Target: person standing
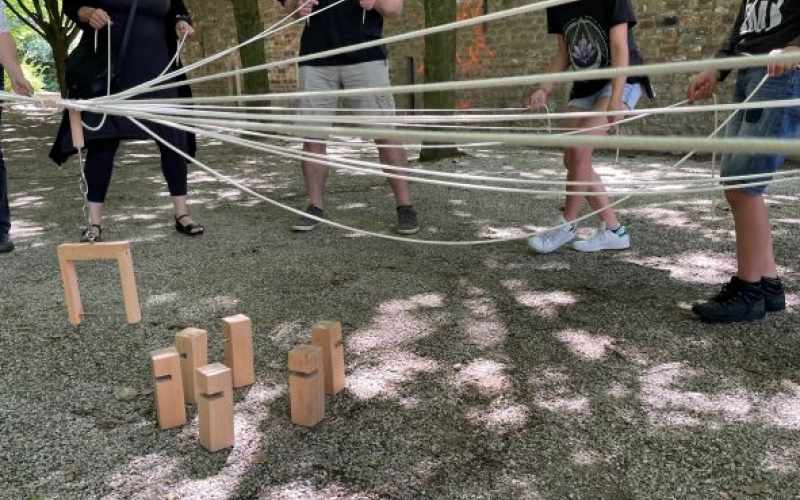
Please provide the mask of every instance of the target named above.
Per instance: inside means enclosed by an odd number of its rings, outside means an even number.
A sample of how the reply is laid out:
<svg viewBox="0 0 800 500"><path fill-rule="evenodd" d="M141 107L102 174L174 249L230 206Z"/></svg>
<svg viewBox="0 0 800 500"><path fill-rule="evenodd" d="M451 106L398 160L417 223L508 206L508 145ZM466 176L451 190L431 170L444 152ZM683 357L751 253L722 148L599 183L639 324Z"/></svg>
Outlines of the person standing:
<svg viewBox="0 0 800 500"><path fill-rule="evenodd" d="M3 0L0 0L0 89L4 88L4 74L3 69L8 72L11 84L15 92L22 95L29 96L33 94L33 88L31 84L25 77L19 63L14 41L10 34L10 30ZM9 236L11 224L10 210L8 197L7 174L1 147L0 150L0 253L8 253L13 251L15 247ZM0 106L0 122L2 118L2 106Z"/></svg>
<svg viewBox="0 0 800 500"><path fill-rule="evenodd" d="M715 296L706 301L693 304L692 311L704 321L726 323L763 319L769 313L785 310L785 291L777 272L769 216L763 197L768 182L786 158L784 154L759 154L737 153L723 155L720 176L724 178L749 175L764 176L742 180L722 181L729 186L724 193L733 215L736 244L737 271ZM798 54L797 62L739 69L732 101L739 104L755 92L751 102L800 99L800 0L742 0L729 37L716 54L717 59L745 54L756 55ZM771 138L796 139L800 137L800 106L787 106L737 111L727 126L726 138ZM713 96L718 81L724 80L731 71L705 70L692 77L687 88L687 97L690 103ZM735 188L736 184L757 183L763 179L764 183Z"/></svg>
<svg viewBox="0 0 800 500"><path fill-rule="evenodd" d="M194 31L184 0L140 0L135 12L131 13L132 0L63 0L64 14L78 24L83 32L80 43L94 44L96 30L105 30L112 26L112 50L119 53L125 34L128 17L134 15L127 51L118 71L118 91L123 91L156 78L167 68L175 53L178 38L194 36ZM108 115L100 130L84 130L87 152L84 170L88 187L87 200L91 225L83 232L82 241L102 241L101 214L110 183L116 152L122 140L152 139L150 135L126 118ZM195 222L187 212L187 159L160 142L156 141L160 152L162 172L166 180L173 206L175 230L190 237L203 234L205 228ZM145 126L178 150L188 154L194 154L193 136L177 129L144 121ZM76 152L72 145L69 122L66 112L49 157L59 164ZM140 94L137 99L160 98L176 98L185 96L185 90L172 88ZM103 119L102 115L85 112L82 120L92 127L98 126ZM99 33L99 39L106 39L107 33Z"/></svg>
<svg viewBox="0 0 800 500"><path fill-rule="evenodd" d="M632 31L637 22L630 0L581 0L546 9L548 32L557 35L557 50L549 66L549 73L641 65L642 61ZM591 192L589 196L574 194L567 195L563 214L552 229L530 238L529 246L538 253L551 253L577 236L577 218L585 200L598 215L601 222L599 229L588 240L576 241L572 245L575 250L586 252L627 249L630 245L629 233L620 223L605 193L605 187L592 165L594 148L589 146L565 148L563 156L568 181L584 183L567 185L567 191ZM634 109L644 90L652 94L647 76L623 77L610 80L574 81L569 98L569 112L615 112ZM566 120L566 126L591 135L605 135L620 116L574 118ZM545 81L532 93L528 106L532 110L544 108L556 84Z"/></svg>
<svg viewBox="0 0 800 500"><path fill-rule="evenodd" d="M304 28L300 44L300 55L303 56L382 39L384 18L400 17L404 0L352 0L340 3L309 18ZM300 92L383 87L390 86L386 46L378 46L300 63L298 79ZM307 158L301 165L308 195L307 213L324 219L324 194L329 167ZM418 217L411 203L409 183L406 179L389 178L396 201L398 234L411 235L419 230ZM371 116L393 116L395 112L394 97L390 94L349 97L349 101L358 114ZM375 140L378 149L380 162L386 166L408 167L406 151L398 141L386 138ZM298 99L299 112L308 115L333 115L338 105L337 97L310 97ZM278 0L298 18L305 18L314 12L331 6L337 0ZM306 153L326 155L326 136L306 137L303 148ZM311 231L320 222L304 215L291 227L296 231ZM314 125L322 127L327 125L315 121Z"/></svg>

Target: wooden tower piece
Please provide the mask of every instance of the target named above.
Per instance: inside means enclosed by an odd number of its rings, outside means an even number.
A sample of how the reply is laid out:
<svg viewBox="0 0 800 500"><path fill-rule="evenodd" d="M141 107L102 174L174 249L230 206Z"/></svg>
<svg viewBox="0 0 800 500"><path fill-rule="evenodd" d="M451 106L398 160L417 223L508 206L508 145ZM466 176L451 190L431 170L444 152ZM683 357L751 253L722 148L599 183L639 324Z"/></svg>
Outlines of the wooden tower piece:
<svg viewBox="0 0 800 500"><path fill-rule="evenodd" d="M331 395L336 394L343 390L345 386L345 374L344 359L341 324L339 322L324 321L314 324L311 331L311 339L312 345L322 348L322 361L325 389L325 393Z"/></svg>
<svg viewBox="0 0 800 500"><path fill-rule="evenodd" d="M291 419L294 424L310 427L314 426L324 419L325 407L324 380L321 372L322 364L321 359L322 351L319 347L308 345L301 345L291 350L288 355L289 383L291 414Z"/></svg>
<svg viewBox="0 0 800 500"><path fill-rule="evenodd" d="M57 252L70 324L79 326L83 321L84 315L78 283L75 262L79 261L100 260L116 260L118 264L127 319L129 324L137 324L141 319L141 313L136 284L134 270L129 241L115 242L85 243L63 244L58 246Z"/></svg>
<svg viewBox="0 0 800 500"><path fill-rule="evenodd" d="M255 382L253 342L252 337L252 322L250 318L241 314L222 319L222 329L225 339L223 350L225 363L232 370L233 382L233 387L237 388L253 384Z"/></svg>
<svg viewBox="0 0 800 500"><path fill-rule="evenodd" d="M182 426L186 421L186 415L184 399L184 392L181 371L180 355L174 347L155 350L150 353L154 379L154 390L158 424L161 429L167 429Z"/></svg>
<svg viewBox="0 0 800 500"><path fill-rule="evenodd" d="M194 370L208 364L207 355L207 333L205 330L189 327L176 334L174 344L180 355L181 367L185 402L189 404L196 404L197 398L197 391L195 385Z"/></svg>
<svg viewBox="0 0 800 500"><path fill-rule="evenodd" d="M220 363L214 363L195 369L195 376L198 395L199 441L209 452L214 452L234 446L234 417L232 375L231 369Z"/></svg>

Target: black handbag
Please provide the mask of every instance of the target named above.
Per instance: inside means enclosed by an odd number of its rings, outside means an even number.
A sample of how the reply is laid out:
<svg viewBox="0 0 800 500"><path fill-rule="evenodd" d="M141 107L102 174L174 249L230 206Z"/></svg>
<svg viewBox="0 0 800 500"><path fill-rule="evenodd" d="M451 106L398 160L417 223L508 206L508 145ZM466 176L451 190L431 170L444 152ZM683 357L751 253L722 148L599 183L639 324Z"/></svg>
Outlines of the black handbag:
<svg viewBox="0 0 800 500"><path fill-rule="evenodd" d="M109 84L109 74L108 52L110 48L106 37L95 51L93 42L86 31L84 32L78 45L67 57L65 69L65 81L68 98L85 99L102 96L116 91L120 69L125 58L129 42L130 34L136 11L138 0L134 0L131 7L119 56L115 58L112 51L110 68L111 72Z"/></svg>

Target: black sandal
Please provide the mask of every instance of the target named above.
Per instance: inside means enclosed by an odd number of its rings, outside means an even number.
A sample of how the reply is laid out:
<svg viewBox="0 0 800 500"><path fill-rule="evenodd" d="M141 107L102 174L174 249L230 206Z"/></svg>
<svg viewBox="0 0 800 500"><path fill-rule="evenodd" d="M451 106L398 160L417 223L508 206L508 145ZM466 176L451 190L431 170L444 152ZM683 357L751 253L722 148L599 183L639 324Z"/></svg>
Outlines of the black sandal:
<svg viewBox="0 0 800 500"><path fill-rule="evenodd" d="M204 233L204 226L194 223L184 225L179 222L185 217L189 217L189 214L185 214L180 216L175 219L175 229L180 233L190 236L196 236L200 235Z"/></svg>
<svg viewBox="0 0 800 500"><path fill-rule="evenodd" d="M85 243L89 243L102 242L102 229L100 225L95 224L91 224L90 227L83 231L80 241ZM96 232L92 229L97 228Z"/></svg>

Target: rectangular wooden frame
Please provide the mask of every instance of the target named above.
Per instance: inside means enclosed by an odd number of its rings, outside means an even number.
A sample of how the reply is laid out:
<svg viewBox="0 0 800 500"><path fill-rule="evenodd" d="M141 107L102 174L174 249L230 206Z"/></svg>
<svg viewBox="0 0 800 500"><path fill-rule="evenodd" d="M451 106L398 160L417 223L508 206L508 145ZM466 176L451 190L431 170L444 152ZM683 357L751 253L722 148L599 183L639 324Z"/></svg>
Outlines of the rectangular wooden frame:
<svg viewBox="0 0 800 500"><path fill-rule="evenodd" d="M83 322L84 316L78 283L75 262L93 260L116 260L118 264L127 319L129 324L137 324L141 319L141 314L130 247L130 243L126 241L119 242L83 243L65 244L59 245L57 249L59 263L70 324L79 325Z"/></svg>

